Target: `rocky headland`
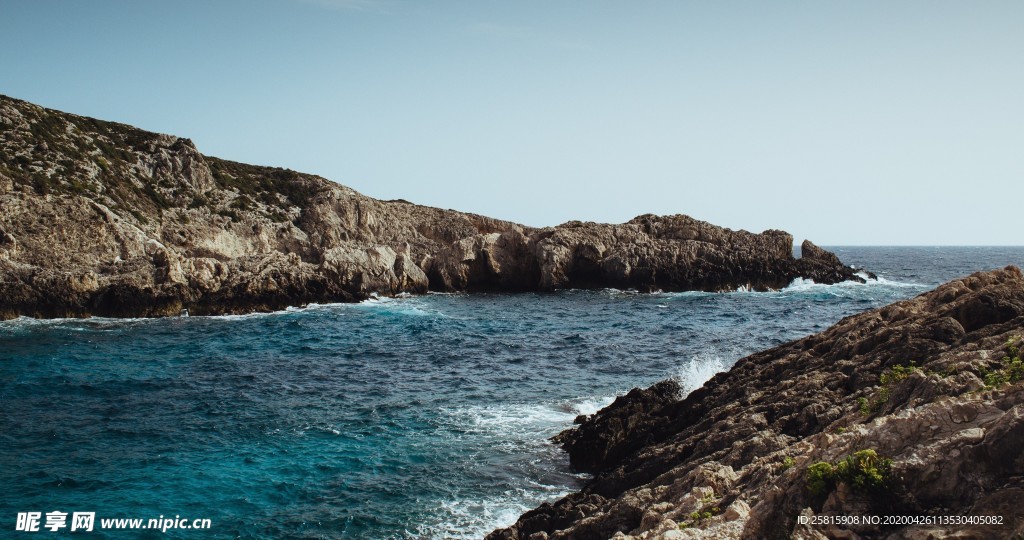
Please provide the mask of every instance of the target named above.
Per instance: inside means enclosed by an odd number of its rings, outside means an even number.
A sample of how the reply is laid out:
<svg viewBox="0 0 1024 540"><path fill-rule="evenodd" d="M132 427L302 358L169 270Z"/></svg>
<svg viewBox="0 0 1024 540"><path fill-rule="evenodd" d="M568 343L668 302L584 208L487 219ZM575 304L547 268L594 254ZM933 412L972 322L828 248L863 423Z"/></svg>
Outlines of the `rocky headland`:
<svg viewBox="0 0 1024 540"><path fill-rule="evenodd" d="M0 95L0 320L16 317L153 316L264 311L315 302L357 301L373 293L387 295L436 291L543 291L564 288L609 287L644 290L683 290L778 289L800 276L821 283L863 279L830 253L804 241L801 259L792 256L793 236L774 229L758 234L721 228L683 215L660 217L646 214L621 225L571 222L555 227L534 228L473 214L371 198L320 177L284 169L247 165L202 155L190 140L60 112Z"/></svg>
<svg viewBox="0 0 1024 540"><path fill-rule="evenodd" d="M828 330L744 358L682 399L678 384L669 380L642 390L637 388L555 438L569 454L573 468L595 475L579 492L526 513L510 528L493 532L487 539L575 539L794 538L979 539L1024 538L1024 381L1024 277L1015 266L954 280L918 297L844 319ZM886 516L901 516L887 524Z"/></svg>

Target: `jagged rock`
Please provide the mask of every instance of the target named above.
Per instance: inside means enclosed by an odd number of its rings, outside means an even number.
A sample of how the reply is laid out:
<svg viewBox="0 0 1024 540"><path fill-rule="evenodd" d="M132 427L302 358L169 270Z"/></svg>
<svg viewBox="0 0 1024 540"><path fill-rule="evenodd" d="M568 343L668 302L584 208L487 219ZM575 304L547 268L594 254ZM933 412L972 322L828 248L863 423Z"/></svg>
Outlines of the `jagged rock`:
<svg viewBox="0 0 1024 540"><path fill-rule="evenodd" d="M830 265L841 265L842 263L834 253L825 250L817 246L809 240L804 240L801 246L801 258L810 261L818 261Z"/></svg>
<svg viewBox="0 0 1024 540"><path fill-rule="evenodd" d="M551 539L664 538L661 524L669 520L685 525L684 538L1017 538L1024 533L1024 514L1018 507L1024 488L1024 374L1012 365L1024 343L1024 277L1015 266L958 279L918 297L845 319L826 331L741 359L727 372L719 374L683 399L671 399L671 383L660 383L645 391L635 390L554 439L568 450L573 467L596 474L579 492L524 514L512 527L492 533L488 538L518 538L543 532ZM863 450L873 450L882 459L893 460L883 487L863 488L839 479L818 494L808 488L809 468L816 463L836 463ZM1004 525L928 524L881 527L873 524L814 525L798 523L799 515L891 515L1002 516ZM689 516L711 508L725 511L697 521ZM641 500L639 515L628 509Z"/></svg>
<svg viewBox="0 0 1024 540"><path fill-rule="evenodd" d="M373 294L421 293L429 289L445 291L544 291L562 288L616 287L643 290L716 290L782 288L798 276L824 283L862 279L824 250L806 247L803 259L792 257L792 236L777 230L756 234L725 229L685 216L642 216L620 225L574 222L538 230L478 215L415 205L402 200L379 201L319 177L288 170L240 164L202 155L190 140L46 109L0 95L0 257L0 316L152 316L176 314L185 308L194 314L245 312L280 308L312 302L355 301ZM95 274L95 287L65 287L64 274L80 275ZM990 312L964 313L965 319L985 321Z"/></svg>
<svg viewBox="0 0 1024 540"><path fill-rule="evenodd" d="M563 432L555 438L555 442L561 444L568 450L571 465L579 470L594 471L604 469L609 463L616 463L628 454L649 442L645 436L651 432L651 420L664 405L679 400L681 389L675 380L667 380L646 389L634 389L625 395L619 397L609 406L581 422L580 427Z"/></svg>

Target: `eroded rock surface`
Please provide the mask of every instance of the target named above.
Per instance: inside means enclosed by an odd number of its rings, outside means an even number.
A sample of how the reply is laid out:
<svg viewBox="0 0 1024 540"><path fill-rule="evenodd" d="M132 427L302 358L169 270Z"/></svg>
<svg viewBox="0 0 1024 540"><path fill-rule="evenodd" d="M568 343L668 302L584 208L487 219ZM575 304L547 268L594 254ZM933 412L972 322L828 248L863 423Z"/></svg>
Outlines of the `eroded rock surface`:
<svg viewBox="0 0 1024 540"><path fill-rule="evenodd" d="M642 216L620 225L574 222L538 229L472 214L371 198L317 176L287 170L241 164L202 155L190 140L55 111L0 95L0 319L22 315L41 317L176 315L186 308L193 314L231 313L275 309L312 302L353 301L374 293L480 290L550 290L560 288L614 287L653 290L781 288L798 276L824 283L863 279L829 253L805 243L803 259L793 259L791 236L778 230L755 234L721 228L684 216Z"/></svg>
<svg viewBox="0 0 1024 540"><path fill-rule="evenodd" d="M730 371L718 374L699 389L680 400L671 381L632 392L555 438L569 453L573 467L596 474L582 491L524 514L512 528L493 532L489 539L726 538L877 538L900 539L957 538L1020 538L1024 531L1024 514L1019 507L1024 490L1024 369L1020 357L1024 342L1024 278L1016 266L956 280L916 298L844 319L828 330L739 360ZM883 487L858 487L856 479L835 479L816 492L810 485L812 464L836 464L865 450L892 462ZM797 517L824 516L1001 516L1002 525L924 523L909 525L802 525Z"/></svg>

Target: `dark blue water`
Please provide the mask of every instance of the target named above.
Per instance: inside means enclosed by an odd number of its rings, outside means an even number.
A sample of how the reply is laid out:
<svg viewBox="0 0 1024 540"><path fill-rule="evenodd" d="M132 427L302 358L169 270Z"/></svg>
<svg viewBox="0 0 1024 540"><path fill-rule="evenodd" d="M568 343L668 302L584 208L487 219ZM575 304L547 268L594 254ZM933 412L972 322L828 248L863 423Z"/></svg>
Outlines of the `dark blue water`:
<svg viewBox="0 0 1024 540"><path fill-rule="evenodd" d="M845 316L912 296L971 271L1024 263L1024 248L838 248L843 261L877 271L883 279L870 285L796 283L780 292L638 294L616 291L568 291L552 294L431 295L245 316L134 320L11 321L0 324L0 536L13 535L17 512L94 511L99 518L175 516L212 519L210 532L168 531L170 537L445 538L475 537L514 520L520 512L573 490L582 479L568 472L566 458L545 439L629 389L672 376L694 386L746 354L821 330Z"/></svg>

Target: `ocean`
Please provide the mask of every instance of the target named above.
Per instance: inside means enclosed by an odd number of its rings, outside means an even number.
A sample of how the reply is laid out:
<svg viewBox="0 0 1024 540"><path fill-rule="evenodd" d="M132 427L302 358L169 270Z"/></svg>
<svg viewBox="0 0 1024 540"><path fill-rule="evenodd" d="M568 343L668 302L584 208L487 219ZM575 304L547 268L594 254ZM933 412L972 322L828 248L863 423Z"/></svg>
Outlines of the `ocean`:
<svg viewBox="0 0 1024 540"><path fill-rule="evenodd" d="M511 524L520 513L575 490L587 477L569 471L567 458L547 439L633 388L674 376L690 390L745 355L825 329L840 318L917 295L955 277L1012 264L1024 266L1024 248L838 247L833 249L845 263L875 271L881 279L865 284L820 285L800 280L777 292L667 293L640 294L616 290L569 290L546 294L439 294L307 307L266 314L148 319L15 320L0 323L0 536L13 536L18 512L51 512L95 512L94 538L478 538L497 527ZM124 531L101 530L101 518L175 519L210 519L209 530Z"/></svg>

